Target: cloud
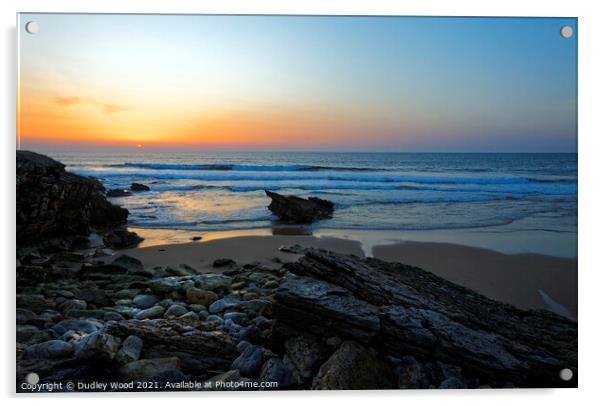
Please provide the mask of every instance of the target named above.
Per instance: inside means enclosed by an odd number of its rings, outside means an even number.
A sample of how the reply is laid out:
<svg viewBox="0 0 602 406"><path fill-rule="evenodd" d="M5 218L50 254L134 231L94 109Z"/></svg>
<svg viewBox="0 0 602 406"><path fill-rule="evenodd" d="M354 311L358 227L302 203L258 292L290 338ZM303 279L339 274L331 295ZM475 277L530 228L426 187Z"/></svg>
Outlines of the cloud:
<svg viewBox="0 0 602 406"><path fill-rule="evenodd" d="M129 107L117 104L100 102L92 99L87 99L75 96L68 97L55 97L53 102L57 105L61 107L69 107L80 104L89 104L95 106L101 110L108 115L121 112L126 111L130 109Z"/></svg>
<svg viewBox="0 0 602 406"><path fill-rule="evenodd" d="M106 104L102 104L103 109L106 114L111 114L125 111L129 110L129 107L124 106L115 104L105 103Z"/></svg>
<svg viewBox="0 0 602 406"><path fill-rule="evenodd" d="M56 104L63 107L71 106L77 104L87 103L88 101L82 98L78 97L55 97L54 100L55 104Z"/></svg>

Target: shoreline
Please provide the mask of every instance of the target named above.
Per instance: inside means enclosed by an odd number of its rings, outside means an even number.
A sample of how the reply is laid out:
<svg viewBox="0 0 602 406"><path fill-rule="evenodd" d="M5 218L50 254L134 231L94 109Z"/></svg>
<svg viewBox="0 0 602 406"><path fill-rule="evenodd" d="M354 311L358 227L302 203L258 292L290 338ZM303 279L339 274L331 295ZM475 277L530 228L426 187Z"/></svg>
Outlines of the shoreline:
<svg viewBox="0 0 602 406"><path fill-rule="evenodd" d="M565 258L531 253L511 254L465 245L434 242L406 241L375 245L371 249L371 253L367 255L361 241L324 235L269 235L266 230L257 230L255 235L233 235L229 233L214 233L197 242L173 243L141 247L118 251L118 254L126 254L138 259L147 267L187 264L202 273L216 272L212 265L214 260L222 258L232 259L239 263L255 263L275 267L283 263L296 261L303 254L279 251L281 247L300 245L304 247L321 248L344 254L353 254L361 257L370 256L390 262L397 262L420 267L450 281L474 290L488 297L525 309L546 309L577 321L577 259Z"/></svg>

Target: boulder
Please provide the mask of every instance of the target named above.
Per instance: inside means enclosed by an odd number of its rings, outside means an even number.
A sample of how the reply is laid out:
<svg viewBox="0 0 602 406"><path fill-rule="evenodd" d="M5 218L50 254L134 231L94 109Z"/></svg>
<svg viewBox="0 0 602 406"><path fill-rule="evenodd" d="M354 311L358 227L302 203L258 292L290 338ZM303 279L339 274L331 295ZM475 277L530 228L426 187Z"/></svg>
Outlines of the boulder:
<svg viewBox="0 0 602 406"><path fill-rule="evenodd" d="M315 249L311 249L296 262L283 265L285 275L275 294L274 313L275 324L272 329L275 337L289 337L298 335L295 326L303 326L304 331L320 337L336 336L375 348L381 358L390 357L401 359L410 353L421 363L441 362L459 367L464 375L479 379L481 383L508 382L517 387L540 387L577 386L576 379L562 383L558 377L558 371L565 367L577 372L577 326L575 322L547 311L535 310L523 310L490 299L419 268L397 263L389 263L372 258L362 258ZM455 379L445 384L451 387L458 383Z"/></svg>
<svg viewBox="0 0 602 406"><path fill-rule="evenodd" d="M58 237L71 238L90 235L91 227L109 228L125 224L128 214L127 210L111 204L104 196L102 183L95 179L66 172L63 164L49 157L29 151L16 151L16 224L17 246L27 245Z"/></svg>
<svg viewBox="0 0 602 406"><path fill-rule="evenodd" d="M22 355L23 359L46 359L65 358L70 356L73 354L74 348L73 344L60 340L52 340L32 345L25 348Z"/></svg>
<svg viewBox="0 0 602 406"><path fill-rule="evenodd" d="M396 388L396 385L393 373L389 366L375 357L361 345L352 341L345 341L337 351L321 366L319 371L312 384L312 389L340 390L385 389L391 389Z"/></svg>
<svg viewBox="0 0 602 406"><path fill-rule="evenodd" d="M307 199L295 196L285 196L271 191L265 190L266 195L272 199L268 209L282 220L297 223L311 223L317 220L331 217L334 210L334 203L323 199L312 197Z"/></svg>
<svg viewBox="0 0 602 406"><path fill-rule="evenodd" d="M197 288L193 287L186 288L186 302L193 304L199 304L204 306L208 306L217 300L218 300L219 296L215 293L211 291Z"/></svg>
<svg viewBox="0 0 602 406"><path fill-rule="evenodd" d="M140 356L143 346L143 340L136 336L128 336L123 342L123 343L116 355L116 360L119 365L124 365L138 360Z"/></svg>
<svg viewBox="0 0 602 406"><path fill-rule="evenodd" d="M103 240L106 245L110 247L115 249L119 249L130 248L135 246L144 240L137 234L128 230L124 227L120 228L116 228L106 233Z"/></svg>
<svg viewBox="0 0 602 406"><path fill-rule="evenodd" d="M114 359L119 348L120 340L113 336L99 331L88 335L84 337L76 344L75 351L75 357L79 359L86 360L94 359L95 360L109 361Z"/></svg>
<svg viewBox="0 0 602 406"><path fill-rule="evenodd" d="M179 371L181 363L178 357L165 357L167 358L144 359L132 362L129 363L120 368L119 372L127 379L134 380L153 377L163 373L170 372Z"/></svg>
<svg viewBox="0 0 602 406"><path fill-rule="evenodd" d="M255 378L258 376L262 366L265 349L254 345L250 345L245 348L241 354L232 364L231 369L235 369L239 370L241 375L246 377Z"/></svg>
<svg viewBox="0 0 602 406"><path fill-rule="evenodd" d="M155 305L157 306L149 307L151 308L141 310L135 314L135 318L140 320L161 318L163 316L164 312L164 308L159 305Z"/></svg>
<svg viewBox="0 0 602 406"><path fill-rule="evenodd" d="M130 187L130 190L134 192L149 191L151 190L150 187L144 184L138 183L132 183Z"/></svg>
<svg viewBox="0 0 602 406"><path fill-rule="evenodd" d="M106 196L109 197L123 197L130 196L132 195L131 191L130 191L126 189L111 189L106 192Z"/></svg>
<svg viewBox="0 0 602 406"><path fill-rule="evenodd" d="M143 309L147 309L152 307L160 301L159 297L152 295L142 294L134 297L132 301L133 301L133 304L139 308Z"/></svg>
<svg viewBox="0 0 602 406"><path fill-rule="evenodd" d="M287 361L294 375L298 382L311 382L312 378L319 368L322 363L329 357L329 349L316 337L308 335L300 335L287 339L284 345Z"/></svg>
<svg viewBox="0 0 602 406"><path fill-rule="evenodd" d="M231 297L226 297L213 302L209 307L209 312L215 314L225 311L225 310L236 309L240 308L241 304L241 300Z"/></svg>

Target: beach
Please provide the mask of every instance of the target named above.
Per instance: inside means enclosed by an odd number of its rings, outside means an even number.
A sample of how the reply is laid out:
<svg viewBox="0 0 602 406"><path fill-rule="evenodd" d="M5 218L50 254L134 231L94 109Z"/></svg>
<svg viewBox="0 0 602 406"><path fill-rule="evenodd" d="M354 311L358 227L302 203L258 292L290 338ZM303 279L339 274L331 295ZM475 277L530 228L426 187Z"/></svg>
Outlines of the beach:
<svg viewBox="0 0 602 406"><path fill-rule="evenodd" d="M366 253L360 241L342 238L295 235L269 235L264 231L255 231L256 235L229 237L232 233L208 235L209 240L177 244L162 244L126 250L119 252L139 259L147 267L175 265L182 263L189 265L201 272L214 272L213 261L222 258L228 258L240 263L256 262L269 266L296 261L302 254L287 253L279 249L298 245L308 248L320 248L344 254L352 254L363 258L366 254L390 262L398 262L422 268L450 281L474 290L488 297L525 309L548 309L576 321L577 315L577 259L529 253L517 254L507 254L492 250L455 244L432 242L401 242L373 246L370 253ZM144 231L136 230L143 235Z"/></svg>

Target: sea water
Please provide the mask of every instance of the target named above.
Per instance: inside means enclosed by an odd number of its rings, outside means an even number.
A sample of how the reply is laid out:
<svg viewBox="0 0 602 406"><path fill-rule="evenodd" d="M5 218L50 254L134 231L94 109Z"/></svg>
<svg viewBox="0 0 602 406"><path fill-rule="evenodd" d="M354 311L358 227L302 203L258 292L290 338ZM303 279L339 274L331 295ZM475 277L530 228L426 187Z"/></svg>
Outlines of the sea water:
<svg viewBox="0 0 602 406"><path fill-rule="evenodd" d="M577 234L577 154L435 153L228 152L165 152L137 150L133 152L70 152L49 154L67 165L67 170L83 175L98 177L108 189L128 189L133 182L145 183L152 190L110 200L130 210L129 224L134 227L191 230L202 232L266 228L278 226L276 219L267 208L270 201L263 190L306 197L319 197L333 201L336 207L333 217L313 224L309 228L324 230L443 230L485 228L520 223L524 231Z"/></svg>

